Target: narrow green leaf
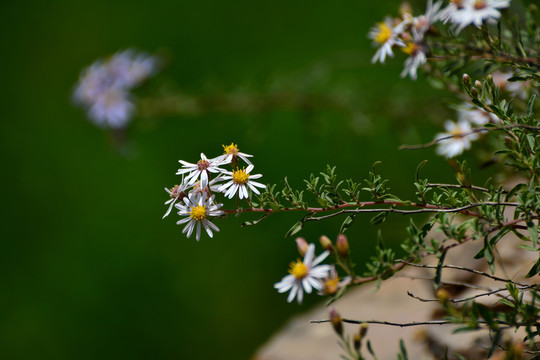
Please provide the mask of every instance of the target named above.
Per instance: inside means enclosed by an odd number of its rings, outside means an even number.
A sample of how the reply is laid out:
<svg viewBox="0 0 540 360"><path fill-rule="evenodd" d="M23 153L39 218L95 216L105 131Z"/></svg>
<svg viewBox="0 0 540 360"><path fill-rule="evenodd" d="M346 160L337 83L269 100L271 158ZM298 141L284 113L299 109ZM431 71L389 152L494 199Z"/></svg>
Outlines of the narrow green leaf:
<svg viewBox="0 0 540 360"><path fill-rule="evenodd" d="M538 243L538 232L535 225L532 221L527 221L526 225L529 232L529 234L533 242L533 246L535 246L536 247Z"/></svg>
<svg viewBox="0 0 540 360"><path fill-rule="evenodd" d="M502 334L502 330L499 329L495 334L493 337L491 346L486 358L490 358L499 344Z"/></svg>
<svg viewBox="0 0 540 360"><path fill-rule="evenodd" d="M408 356L405 345L403 339L400 339L400 344L399 342L400 348L400 350L403 360L408 360Z"/></svg>
<svg viewBox="0 0 540 360"><path fill-rule="evenodd" d="M289 229L285 236L286 237L290 237L302 230L304 222L302 221L298 221Z"/></svg>
<svg viewBox="0 0 540 360"><path fill-rule="evenodd" d="M264 219L271 215L271 213L266 213L258 219L251 221L247 221L241 224L241 227L243 227L255 225L257 224Z"/></svg>
<svg viewBox="0 0 540 360"><path fill-rule="evenodd" d="M424 160L417 166L415 174L415 178L416 182L419 182L420 178L419 174L421 169L423 168L428 161L429 160Z"/></svg>
<svg viewBox="0 0 540 360"><path fill-rule="evenodd" d="M447 251L446 249L441 255L439 262L436 269L436 275L435 273L434 284L435 288L438 288L440 284L442 272L442 268Z"/></svg>
<svg viewBox="0 0 540 360"><path fill-rule="evenodd" d="M351 226L355 219L358 214L358 213L348 215L341 225L339 233L342 234Z"/></svg>
<svg viewBox="0 0 540 360"><path fill-rule="evenodd" d="M385 221L388 213L386 212L380 212L372 218L371 217L370 221L373 225L377 225Z"/></svg>
<svg viewBox="0 0 540 360"><path fill-rule="evenodd" d="M534 276L540 272L540 257L535 264L532 267L528 273L527 272L526 278L530 278L530 277Z"/></svg>
<svg viewBox="0 0 540 360"><path fill-rule="evenodd" d="M536 99L536 94L533 94L529 100L527 108L526 116L528 119L532 118L534 110L534 106Z"/></svg>

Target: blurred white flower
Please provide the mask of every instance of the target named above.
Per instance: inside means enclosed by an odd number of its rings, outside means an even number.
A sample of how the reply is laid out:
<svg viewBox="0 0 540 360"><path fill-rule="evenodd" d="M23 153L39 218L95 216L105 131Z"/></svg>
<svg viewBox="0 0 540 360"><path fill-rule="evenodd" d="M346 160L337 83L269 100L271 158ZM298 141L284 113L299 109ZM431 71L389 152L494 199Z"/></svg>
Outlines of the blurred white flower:
<svg viewBox="0 0 540 360"><path fill-rule="evenodd" d="M428 0L426 6L426 10L425 14L412 18L411 25L411 31L414 41L417 42L422 41L426 32L428 31L431 25L435 23L441 19L441 11L442 1L439 1L433 4L432 0Z"/></svg>
<svg viewBox="0 0 540 360"><path fill-rule="evenodd" d="M372 59L372 63L379 61L383 64L387 56L393 57L392 47L395 45L401 46L405 46L405 43L398 37L404 30L405 26L409 24L409 19L406 19L394 26L392 18L388 17L382 22L376 24L376 26L371 29L368 36L377 44L380 46Z"/></svg>
<svg viewBox="0 0 540 360"><path fill-rule="evenodd" d="M314 289L320 291L324 285L322 281L327 277L331 269L331 265L317 265L320 263L330 254L327 250L314 259L315 245L310 243L303 260L298 259L296 262L292 262L290 265L289 275L285 276L282 280L274 285L280 294L289 291L290 291L287 300L288 302L292 302L296 296L299 305L302 303L303 297L303 291L309 294Z"/></svg>
<svg viewBox="0 0 540 360"><path fill-rule="evenodd" d="M207 218L212 217L216 217L222 215L224 212L220 209L223 204L215 204L213 195L208 199L206 193L201 194L197 194L190 193L188 196L183 198L183 203L178 203L174 206L179 210L178 215L187 217L177 222L177 225L188 223L181 232L186 234L188 239L196 228L196 240L199 241L201 232L201 223L208 235L208 236L212 238L213 234L212 230L218 232L220 229Z"/></svg>
<svg viewBox="0 0 540 360"><path fill-rule="evenodd" d="M224 173L225 175L221 178L225 181L230 180L221 186L218 190L220 192L225 192L225 197L232 199L238 191L240 199L248 198L248 187L257 194L261 194L257 189L257 187L262 188L266 188L266 185L260 183L252 180L262 177L262 174L251 175L250 173L254 167L253 165L249 165L246 169L238 169L231 172L225 171Z"/></svg>
<svg viewBox="0 0 540 360"><path fill-rule="evenodd" d="M449 9L445 9L444 14L449 21L456 25L456 30L458 33L467 26L472 24L479 28L484 21L493 22L500 18L501 14L499 10L510 6L510 0L461 0L459 1L454 1L450 6L454 5L455 6Z"/></svg>
<svg viewBox="0 0 540 360"><path fill-rule="evenodd" d="M503 91L507 91L513 96L524 100L528 99L530 93L532 88L531 80L521 81L507 81L514 76L512 73L506 72L496 71L491 74L495 85L499 87Z"/></svg>
<svg viewBox="0 0 540 360"><path fill-rule="evenodd" d="M469 149L471 146L471 141L478 138L478 133L471 133L472 129L469 121L459 121L458 124L448 119L444 125L447 132L437 134L435 138L437 140L447 138L438 142L437 154L450 158L460 155L463 151Z"/></svg>
<svg viewBox="0 0 540 360"><path fill-rule="evenodd" d="M465 102L462 107L458 109L458 122L469 122L470 124L483 126L488 123L496 123L500 122L499 118L495 115L475 106L471 105Z"/></svg>
<svg viewBox="0 0 540 360"><path fill-rule="evenodd" d="M121 128L127 124L133 115L135 108L129 92L133 88L140 85L143 81L157 72L159 65L158 58L142 53L138 54L131 50L127 50L114 55L109 59L104 61L100 59L82 72L73 94L73 101L87 110L88 117L97 125L102 127Z"/></svg>
<svg viewBox="0 0 540 360"><path fill-rule="evenodd" d="M417 76L417 71L419 67L426 63L427 59L424 46L417 43L412 42L408 43L406 47L402 48L403 52L409 55L404 64L404 68L400 76L403 78L408 75L412 80L416 80Z"/></svg>

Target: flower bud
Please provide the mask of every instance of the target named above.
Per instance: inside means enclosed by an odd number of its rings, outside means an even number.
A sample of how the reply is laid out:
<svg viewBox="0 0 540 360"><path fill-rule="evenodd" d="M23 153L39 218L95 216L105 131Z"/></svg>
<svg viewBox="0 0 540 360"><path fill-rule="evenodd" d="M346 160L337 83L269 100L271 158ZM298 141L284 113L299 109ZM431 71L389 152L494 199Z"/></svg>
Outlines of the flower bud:
<svg viewBox="0 0 540 360"><path fill-rule="evenodd" d="M478 92L476 88L472 88L471 91L471 96L474 98L478 98Z"/></svg>
<svg viewBox="0 0 540 360"><path fill-rule="evenodd" d="M462 80L464 85L468 87L469 85L470 87L470 82L471 80L469 75L467 74L463 74Z"/></svg>
<svg viewBox="0 0 540 360"><path fill-rule="evenodd" d="M530 4L529 7L530 12L532 13L536 13L538 11L538 7L534 4Z"/></svg>
<svg viewBox="0 0 540 360"><path fill-rule="evenodd" d="M331 309L329 314L332 325L337 334L341 336L343 335L343 326L342 319L338 312L334 309Z"/></svg>
<svg viewBox="0 0 540 360"><path fill-rule="evenodd" d="M337 240L337 250L340 256L344 258L347 258L349 254L349 245L347 237L343 234L339 234Z"/></svg>
<svg viewBox="0 0 540 360"><path fill-rule="evenodd" d="M482 87L482 83L478 80L476 80L474 84L475 87L479 89L483 88Z"/></svg>
<svg viewBox="0 0 540 360"><path fill-rule="evenodd" d="M327 236L323 235L319 238L319 240L321 245L323 249L332 253L334 252L334 247L331 241Z"/></svg>
<svg viewBox="0 0 540 360"><path fill-rule="evenodd" d="M353 339L355 348L358 350L360 350L361 344L362 339L364 338L367 331L368 324L363 322L357 334L356 333Z"/></svg>
<svg viewBox="0 0 540 360"><path fill-rule="evenodd" d="M308 249L309 246L305 239L302 237L297 237L296 240L297 247L299 254L303 257Z"/></svg>
<svg viewBox="0 0 540 360"><path fill-rule="evenodd" d="M436 292L436 296L440 303L444 304L449 300L450 296L449 292L445 289L443 288L439 288Z"/></svg>

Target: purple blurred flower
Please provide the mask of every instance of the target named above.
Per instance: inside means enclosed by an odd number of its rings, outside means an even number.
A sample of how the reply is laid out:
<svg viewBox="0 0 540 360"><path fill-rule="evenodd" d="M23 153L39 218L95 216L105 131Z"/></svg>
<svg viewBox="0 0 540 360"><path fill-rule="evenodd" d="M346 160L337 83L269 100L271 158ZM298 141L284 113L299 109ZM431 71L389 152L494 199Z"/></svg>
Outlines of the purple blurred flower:
<svg viewBox="0 0 540 360"><path fill-rule="evenodd" d="M118 128L125 127L133 115L135 106L129 93L131 89L140 85L148 78L154 75L159 67L159 61L155 56L151 56L145 53L137 53L132 50L128 50L117 53L107 60L98 60L89 67L83 70L74 91L73 98L76 103L87 110L88 117L97 125L101 127Z"/></svg>

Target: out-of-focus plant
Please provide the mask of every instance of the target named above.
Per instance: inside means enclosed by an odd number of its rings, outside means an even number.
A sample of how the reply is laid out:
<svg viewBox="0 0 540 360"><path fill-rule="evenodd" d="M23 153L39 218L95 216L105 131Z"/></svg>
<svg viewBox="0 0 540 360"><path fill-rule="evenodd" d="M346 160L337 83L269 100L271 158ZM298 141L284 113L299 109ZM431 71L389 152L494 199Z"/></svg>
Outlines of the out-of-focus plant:
<svg viewBox="0 0 540 360"><path fill-rule="evenodd" d="M340 179L335 167L329 166L318 174L311 174L302 189L294 189L285 178L282 186L261 184L249 156L234 144L223 146L224 152L210 159L203 154L195 164L180 159L179 184L165 189L168 195L165 218L175 209L187 238L195 233L196 241L200 240L203 229L211 238L220 228L215 224L231 215L247 213L261 214L257 219L244 222L243 226L254 225L276 213L294 212L302 215L286 234L287 238L295 236L310 223L339 217L343 218L336 240L321 235L320 242L322 252L317 256L316 246L299 237L295 242L301 258L291 262L288 275L274 285L279 293L288 293L287 300L302 302L304 295L314 292L329 297L329 304L334 303L352 287L369 282L380 284L406 267L417 266L435 269L432 279L437 298L419 301L438 301L443 306L445 315L441 320L424 320L403 324L377 320L342 318L336 310L331 310L329 319L315 322L331 322L342 344L344 359L364 359L367 353L375 358L375 352L366 336L367 324L372 323L390 326L408 326L454 324L460 326L458 331L489 330L492 335L490 347L486 351L487 358L496 350L503 350L507 359L540 358L538 343L540 336L539 285L494 275L496 267L497 246L515 234L522 242L520 250L539 254L540 182L540 124L535 114L540 77L540 32L537 7L507 0L455 0L434 3L429 0L425 12L416 16L408 4L402 4L398 17L388 17L374 26L368 35L378 47L372 62L385 62L398 49L406 55L402 76L415 80L421 72L433 86L450 91L455 98L456 121L445 120L445 131L435 135L432 141L419 145L403 145L401 149L421 149L437 146L436 152L445 157L456 170L456 183L439 183L423 178L420 173L425 161L419 165L411 186L415 191L415 197L405 199L391 191L385 178L378 174L376 162L366 180ZM134 113L130 91L156 72L159 64L157 57L126 51L94 64L83 72L74 94L75 101L87 110L89 118L101 127L124 128ZM373 225L382 225L391 214L411 215L420 213L432 215L425 224L419 225L410 220L400 254L384 245L381 235L375 243L375 255L359 270L350 257L355 245L344 234L358 216L369 215ZM444 290L441 276L449 267L506 283L504 288L487 289L471 298L457 300ZM499 181L510 175L519 175L518 184L509 189L488 179L482 186L471 183L471 167L455 158L476 146L483 146L491 152L490 162L497 166ZM446 254L452 249L474 241L482 243L482 249L470 259L484 259L491 273L446 263ZM523 342L502 342L502 334L525 328ZM476 298L498 297L499 308L477 304ZM352 338L344 332L343 322L362 325ZM539 279L540 257L528 270L526 277ZM144 111L151 113L152 105L164 105L155 99L143 104ZM436 257L438 266L420 263L425 257ZM407 359L406 347L401 341L399 358ZM443 239L436 242L432 237L433 232L442 233ZM480 144L473 142L481 138L490 139Z"/></svg>

